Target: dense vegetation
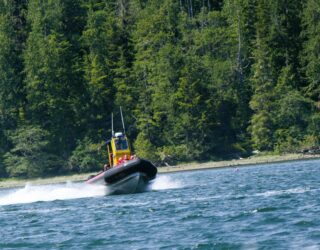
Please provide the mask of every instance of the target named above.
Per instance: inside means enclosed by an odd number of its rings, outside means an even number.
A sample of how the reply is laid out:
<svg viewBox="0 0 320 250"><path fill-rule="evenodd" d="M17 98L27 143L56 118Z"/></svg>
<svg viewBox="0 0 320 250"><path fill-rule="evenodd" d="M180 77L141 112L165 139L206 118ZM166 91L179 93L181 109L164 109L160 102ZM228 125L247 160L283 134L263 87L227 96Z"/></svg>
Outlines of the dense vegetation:
<svg viewBox="0 0 320 250"><path fill-rule="evenodd" d="M123 108L129 136L138 155L150 158L154 161L169 161L173 163L181 161L202 160L248 154L254 150L284 152L289 152L320 145L320 0L200 0L14 0L0 0L0 176L29 177L100 169L105 158L104 141L111 135L110 114L115 113L116 127L120 129L119 105Z"/></svg>

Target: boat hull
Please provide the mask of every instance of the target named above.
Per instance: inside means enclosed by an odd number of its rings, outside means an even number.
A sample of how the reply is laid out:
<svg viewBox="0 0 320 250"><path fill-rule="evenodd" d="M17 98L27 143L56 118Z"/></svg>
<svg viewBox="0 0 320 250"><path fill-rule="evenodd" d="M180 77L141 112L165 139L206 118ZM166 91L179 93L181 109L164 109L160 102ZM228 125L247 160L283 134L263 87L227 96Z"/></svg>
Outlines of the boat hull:
<svg viewBox="0 0 320 250"><path fill-rule="evenodd" d="M148 186L153 179L155 179L157 172L157 168L149 161L144 159L136 158L138 159L131 160L121 165L108 170L90 178L85 182L88 184L98 184L107 186L108 194L126 194L143 192L147 190Z"/></svg>
<svg viewBox="0 0 320 250"><path fill-rule="evenodd" d="M149 182L146 176L142 173L134 173L124 178L119 181L112 184L107 185L107 193L110 194L125 194L138 193L146 191L148 188Z"/></svg>

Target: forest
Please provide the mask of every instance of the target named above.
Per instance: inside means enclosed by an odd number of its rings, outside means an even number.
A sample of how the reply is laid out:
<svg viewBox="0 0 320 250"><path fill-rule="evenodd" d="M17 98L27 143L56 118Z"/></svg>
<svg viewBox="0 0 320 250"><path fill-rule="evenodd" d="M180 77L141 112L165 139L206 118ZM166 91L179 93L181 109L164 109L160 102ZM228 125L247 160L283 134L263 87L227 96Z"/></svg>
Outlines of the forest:
<svg viewBox="0 0 320 250"><path fill-rule="evenodd" d="M320 0L310 0L138 0L0 0L0 178L13 177L25 178L100 170L107 159L105 141L111 137L111 114L114 114L115 130L122 130L119 106L123 110L127 133L136 154L160 164L166 161L170 164L194 161L203 161L252 155L253 151L281 153L295 152L319 146L320 140Z"/></svg>

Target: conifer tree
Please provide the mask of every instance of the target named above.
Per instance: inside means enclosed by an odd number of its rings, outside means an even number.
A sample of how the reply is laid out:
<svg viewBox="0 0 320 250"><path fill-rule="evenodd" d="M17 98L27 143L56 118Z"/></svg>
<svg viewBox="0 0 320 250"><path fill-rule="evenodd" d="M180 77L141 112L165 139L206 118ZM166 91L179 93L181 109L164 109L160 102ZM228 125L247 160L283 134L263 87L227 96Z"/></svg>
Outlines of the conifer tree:
<svg viewBox="0 0 320 250"><path fill-rule="evenodd" d="M5 174L3 170L6 166L9 174L24 175L42 174L44 164L33 174L21 163L25 160L15 150L28 135L28 130L46 134L46 139L38 137L40 145L43 141L47 145L36 149L38 159L48 159L49 166L54 154L67 159L72 169L81 163L82 171L89 170L99 152L94 152L110 132L110 113L115 113L115 129L120 128L119 105L123 109L127 126L127 131L138 153L155 161L171 157L172 162L209 158L213 156L247 152L251 147L259 150L294 151L302 147L318 146L320 142L320 107L319 20L320 6L317 0L298 1L278 0L273 1L261 0L109 0L42 0L0 1L0 175ZM16 172L7 165L12 163L20 169L21 173ZM51 171L62 171L54 166Z"/></svg>
<svg viewBox="0 0 320 250"><path fill-rule="evenodd" d="M311 97L315 101L320 101L320 64L319 60L320 54L320 50L319 46L320 42L320 5L319 1L313 0L308 0L304 6L303 19L303 26L304 28L302 34L303 39L305 40L303 48L302 59L303 71L305 72L306 80L307 81L305 90L307 95Z"/></svg>
<svg viewBox="0 0 320 250"><path fill-rule="evenodd" d="M114 93L112 69L114 63L113 54L114 49L116 46L114 41L116 34L116 26L114 18L114 13L109 5L104 1L91 1L86 5L87 9L87 22L82 36L83 44L85 49L84 60L84 75L89 98L88 103L89 107L88 112L90 115L88 121L88 126L89 132L96 133L101 137L105 129L106 123L113 108L114 98ZM95 131L91 131L91 129L95 129Z"/></svg>
<svg viewBox="0 0 320 250"><path fill-rule="evenodd" d="M319 48L320 40L320 3L315 0L308 0L304 6L303 19L302 17L303 27L302 37L304 40L303 49L301 58L302 71L305 77L303 92L314 101L314 107L311 115L308 129L309 133L308 140L310 140L311 145L319 145L320 143L320 75L320 64L319 60L320 54L320 46Z"/></svg>
<svg viewBox="0 0 320 250"><path fill-rule="evenodd" d="M133 34L133 40L135 44L136 53L133 68L133 77L135 81L135 85L133 91L136 95L137 104L134 113L137 119L136 122L139 133L144 134L138 137L147 139L150 143L159 148L163 146L168 136L172 136L170 130L173 126L173 121L169 121L169 115L173 115L173 107L172 97L177 87L177 83L179 75L179 60L180 56L176 46L178 36L177 25L179 8L177 4L170 1L158 2L160 1L149 1L145 8L141 8L137 14L136 21L137 28ZM143 145L142 142L136 145Z"/></svg>
<svg viewBox="0 0 320 250"><path fill-rule="evenodd" d="M23 1L18 3L14 1L1 1L0 4L0 82L0 176L5 174L3 163L2 165L2 156L9 148L9 144L7 140L6 132L15 129L19 121L24 119L23 112L24 97L23 84L23 68L21 54L22 49L24 45L24 34L25 32L23 11L25 2Z"/></svg>
<svg viewBox="0 0 320 250"><path fill-rule="evenodd" d="M134 28L134 22L136 15L134 11L134 5L128 0L118 0L116 2L115 15L116 13L115 22L116 20L117 37L115 46L118 48L116 61L114 66L112 70L114 74L114 84L116 91L115 102L117 106L122 106L129 109L134 105L133 99L133 81L130 75L132 70L132 66L134 58L134 51L132 37L132 31Z"/></svg>
<svg viewBox="0 0 320 250"><path fill-rule="evenodd" d="M22 107L23 95L23 86L22 81L23 77L22 70L22 61L20 55L23 41L19 41L21 31L18 23L21 22L22 17L17 15L21 14L20 12L15 10L20 6L16 6L14 2L10 1L2 1L0 4L0 45L1 43L0 52L0 120L3 126L9 129L13 129L16 125L18 117Z"/></svg>
<svg viewBox="0 0 320 250"><path fill-rule="evenodd" d="M226 6L222 11L210 11L208 12L204 9L191 23L186 29L186 32L183 32L189 47L188 56L192 58L193 64L197 64L202 67L198 74L194 73L195 77L192 81L199 80L199 84L197 90L200 95L200 99L204 102L201 106L201 117L198 111L193 114L197 118L198 122L202 120L202 134L205 136L197 135L198 141L201 137L207 143L197 143L200 145L206 145L206 148L202 147L201 156L212 154L221 154L232 151L232 145L235 141L235 124L233 124L236 118L237 107L236 92L239 85L234 78L236 74L237 52L237 45L236 34L228 19L229 11ZM191 26L192 30L188 32Z"/></svg>
<svg viewBox="0 0 320 250"><path fill-rule="evenodd" d="M225 0L223 8L223 12L228 21L229 27L229 37L233 38L233 47L228 47L231 49L231 53L237 53L232 57L234 62L232 78L230 88L233 89L233 99L234 107L231 124L234 136L234 148L243 150L248 149L248 136L247 127L248 127L251 114L249 103L252 93L251 85L249 80L251 75L251 68L253 61L253 48L255 37L256 7L256 0Z"/></svg>
<svg viewBox="0 0 320 250"><path fill-rule="evenodd" d="M10 151L6 153L4 157L5 159L4 161L7 167L7 171L11 177L22 177L27 178L36 177L49 175L57 172L61 167L62 162L57 156L50 153L48 135L47 131L44 130L37 126L23 126L18 129L10 134L10 139L14 146Z"/></svg>
<svg viewBox="0 0 320 250"><path fill-rule="evenodd" d="M251 107L255 112L251 120L251 127L252 136L255 146L260 149L271 150L276 146L279 150L283 143L285 149L289 145L293 145L297 146L303 140L302 131L306 129L306 119L305 115L310 112L308 100L304 99L299 92L300 82L300 78L298 70L298 55L301 48L301 42L299 38L301 23L300 19L301 1L290 2L279 0L280 1L269 2L261 1L257 7L257 36L254 54L255 58L255 63L253 67L254 74L252 78L254 93L251 102ZM294 114L301 118L299 123L296 119L290 120L286 119ZM289 107L295 107L300 105L302 109L296 109L294 113ZM289 105L287 109L282 109L285 105Z"/></svg>
<svg viewBox="0 0 320 250"><path fill-rule="evenodd" d="M56 1L50 0L40 1L30 0L28 6L28 21L31 29L24 54L25 63L27 99L28 101L28 114L32 123L46 129L50 134L51 138L50 142L53 150L62 156L67 156L70 151L74 146L74 135L76 122L74 119L74 83L71 76L73 72L72 67L70 43L64 35L63 24L63 13L64 8L63 1Z"/></svg>
<svg viewBox="0 0 320 250"><path fill-rule="evenodd" d="M253 52L254 58L254 63L252 67L253 75L251 78L253 91L253 95L249 106L253 109L254 113L251 119L250 131L252 136L253 146L260 150L272 150L274 138L273 139L274 125L274 119L273 114L275 97L274 94L274 89L276 82L276 78L273 74L271 57L270 38L272 22L271 17L271 6L270 1L263 0L258 2L257 9L256 36L255 48Z"/></svg>

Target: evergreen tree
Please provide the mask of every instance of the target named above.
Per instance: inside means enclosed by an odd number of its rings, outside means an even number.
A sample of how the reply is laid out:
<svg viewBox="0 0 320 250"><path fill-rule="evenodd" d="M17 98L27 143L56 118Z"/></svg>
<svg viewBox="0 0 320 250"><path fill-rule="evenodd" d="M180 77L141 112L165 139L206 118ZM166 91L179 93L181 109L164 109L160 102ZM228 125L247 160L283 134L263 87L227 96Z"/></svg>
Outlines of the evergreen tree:
<svg viewBox="0 0 320 250"><path fill-rule="evenodd" d="M71 171L78 167L83 171L94 169L102 162L98 147L110 132L110 113L114 113L115 129L120 128L119 105L123 108L128 133L138 154L156 161L161 160L176 162L247 153L250 148L282 152L295 151L300 148L318 146L320 142L320 107L319 20L320 6L317 0L297 1L278 0L274 1L260 0L163 0L95 0L83 1L65 0L19 1L0 1L0 176L6 174L5 168L10 175L23 176L42 175L46 166L32 159L33 152L37 159L44 159L53 172L62 170ZM26 152L24 142L34 136L36 149ZM51 165L54 155L62 157L65 161L60 167Z"/></svg>
<svg viewBox="0 0 320 250"><path fill-rule="evenodd" d="M171 101L171 96L174 91L177 79L177 65L175 64L179 59L175 57L176 54L174 45L178 34L176 29L177 16L179 9L176 4L171 1L166 1L162 2L156 1L149 1L147 6L139 11L136 22L137 28L133 34L136 52L133 70L133 76L135 80L135 84L132 91L137 101L137 104L134 113L139 133L142 134L139 138L147 138L152 145L159 147L163 146L163 130L165 127L169 128L167 114L171 114L173 107ZM143 149L136 148L138 151Z"/></svg>
<svg viewBox="0 0 320 250"><path fill-rule="evenodd" d="M60 169L62 162L54 155L50 153L48 147L49 143L48 136L49 134L44 130L39 127L35 126L27 126L18 129L10 135L10 139L14 146L10 151L5 154L5 159L6 169L10 177L22 177L26 178L42 176L49 175L55 173Z"/></svg>
<svg viewBox="0 0 320 250"><path fill-rule="evenodd" d="M20 40L22 31L21 31L18 23L21 22L22 17L20 11L15 10L19 7L12 1L1 1L0 6L0 42L1 46L0 51L0 122L7 128L14 128L16 125L20 110L22 106L23 98L22 69L22 61L20 55L23 41Z"/></svg>
<svg viewBox="0 0 320 250"><path fill-rule="evenodd" d="M19 66L19 57L17 49L18 44L16 32L14 29L15 16L14 15L14 6L11 2L9 3L5 2L1 2L0 9L0 41L1 45L0 52L0 107L1 121L8 123L8 126L13 125L12 123L15 119L17 115L18 109L16 104L16 100L19 99L19 93L22 87L21 84L21 75L17 66Z"/></svg>
<svg viewBox="0 0 320 250"><path fill-rule="evenodd" d="M198 159L205 150L200 149L204 139L205 122L205 104L207 97L204 81L209 78L204 65L196 60L197 56L193 52L192 30L193 21L183 8L179 8L177 3L170 1L165 1L161 3L157 1L150 1L146 7L140 10L137 20L137 29L134 33L134 40L137 51L134 64L134 73L137 85L136 89L139 94L138 104L135 112L137 119L137 125L140 132L138 139L143 138L156 149L160 158L164 158L168 155L178 160ZM136 143L136 147L144 144ZM137 148L138 152L144 149ZM208 115L208 120L212 117Z"/></svg>
<svg viewBox="0 0 320 250"><path fill-rule="evenodd" d="M28 105L28 112L29 118L32 124L39 125L47 130L50 134L51 138L50 140L53 151L62 156L66 157L74 145L74 135L76 123L74 119L74 110L75 106L74 99L74 84L72 75L73 71L72 66L72 54L70 48L70 43L65 37L63 31L63 14L64 6L61 1L46 0L41 2L31 0L28 5L28 21L31 28L24 54L26 78L26 85Z"/></svg>
<svg viewBox="0 0 320 250"><path fill-rule="evenodd" d="M274 89L276 82L276 78L273 74L272 66L270 42L270 27L272 26L271 13L271 5L269 1L258 1L257 10L256 35L256 41L255 48L253 52L254 60L254 64L252 65L253 75L251 78L253 90L253 95L250 102L250 106L254 112L251 121L250 130L254 147L260 150L272 150L274 143L273 133L274 131L274 118L273 114L275 97L274 94Z"/></svg>
<svg viewBox="0 0 320 250"><path fill-rule="evenodd" d="M232 57L234 64L230 89L233 89L233 102L234 108L232 116L231 125L233 132L233 143L232 147L244 152L250 148L248 141L248 134L247 129L251 115L251 111L249 107L249 103L252 93L251 84L249 80L251 76L251 69L253 62L253 50L255 38L256 7L257 1L255 0L226 0L223 7L223 12L228 21L229 27L229 32L228 36L234 39L232 43L233 47L227 46L230 50L232 47L231 53L235 53Z"/></svg>
<svg viewBox="0 0 320 250"><path fill-rule="evenodd" d="M320 40L320 3L315 0L308 0L305 5L303 16L303 25L304 29L302 33L302 36L305 41L304 44L302 56L302 65L304 65L303 70L305 73L307 83L305 89L307 95L311 97L315 101L320 101L320 64L319 60L320 54L320 46L319 48Z"/></svg>
<svg viewBox="0 0 320 250"><path fill-rule="evenodd" d="M304 137L306 133L310 117L310 113L312 108L311 101L303 96L300 92L292 87L292 80L293 82L295 77L291 67L284 67L279 77L276 87L274 91L276 96L279 97L275 101L275 109L273 114L275 119L276 129L274 133L275 135L275 149L279 152L293 152L298 149L303 145Z"/></svg>
<svg viewBox="0 0 320 250"><path fill-rule="evenodd" d="M303 28L302 37L304 40L302 55L302 71L305 77L304 90L305 95L311 98L315 102L309 125L309 135L307 140L309 140L311 145L320 145L320 130L319 128L320 120L320 64L319 60L320 54L320 37L319 33L320 29L320 2L313 0L309 0L304 4L303 21Z"/></svg>
<svg viewBox="0 0 320 250"><path fill-rule="evenodd" d="M112 7L112 4L105 1L92 1L87 4L87 23L82 38L85 49L84 62L84 70L87 89L89 96L89 107L88 111L90 114L88 128L91 137L95 137L100 139L105 137L105 131L110 128L106 126L106 121L109 121L109 118L114 106L116 90L114 86L115 70L117 67L117 62L121 60L121 57L119 39L121 35L121 29L118 33L118 24L116 18L115 11ZM93 135L97 133L97 137Z"/></svg>
<svg viewBox="0 0 320 250"><path fill-rule="evenodd" d="M204 102L200 107L201 113L196 111L193 115L198 118L198 126L200 121L203 121L202 130L202 135L197 135L198 141L201 137L205 143L199 143L206 146L202 148L201 158L207 155L215 155L233 151L232 145L235 141L235 132L234 122L237 110L236 101L236 88L238 84L234 78L236 72L237 40L233 28L229 24L227 8L222 11L214 11L206 12L204 9L191 23L184 33L189 47L189 56L192 58L193 64L201 65L203 69L197 74L193 72L194 77L192 81L199 79L200 81L199 85L196 89L200 95L200 99ZM188 32L191 27L192 31Z"/></svg>
<svg viewBox="0 0 320 250"><path fill-rule="evenodd" d="M280 0L274 3L273 10L277 18L271 32L271 45L274 49L272 54L272 62L277 80L276 87L274 92L277 97L276 105L274 110L276 119L275 141L277 149L282 148L284 149L279 151L292 151L292 148L298 148L303 141L305 132L307 128L307 123L311 110L310 102L302 96L299 91L301 86L299 71L299 53L302 45L300 37L301 27L301 13L302 1L289 2L284 0Z"/></svg>
<svg viewBox="0 0 320 250"><path fill-rule="evenodd" d="M8 130L12 130L15 129L20 119L24 119L23 114L24 93L23 88L23 69L21 53L24 43L24 15L23 17L24 1L19 3L12 1L0 1L0 45L1 43L0 52L0 176L5 174L4 166L2 163L2 155L9 149L9 145L6 134Z"/></svg>
<svg viewBox="0 0 320 250"><path fill-rule="evenodd" d="M272 2L260 1L257 7L257 32L256 47L254 52L255 60L253 67L254 74L252 78L254 93L251 102L251 107L255 112L251 120L251 126L252 138L257 149L272 150L276 144L278 145L290 138L295 135L297 142L302 140L301 132L297 134L297 125L293 121L289 123L282 121L291 114L282 112L278 101L283 102L282 105L286 102L288 94L301 104L302 97L298 97L299 81L298 66L298 54L301 48L301 42L299 38L300 30L300 21L301 1L289 2L280 0ZM296 131L290 135L287 133L290 129ZM305 129L305 124L300 126L299 130ZM284 128L282 124L286 124ZM307 103L307 100L303 101Z"/></svg>
<svg viewBox="0 0 320 250"><path fill-rule="evenodd" d="M73 172L88 172L99 171L108 157L107 153L102 150L101 149L101 144L96 144L91 141L88 137L85 137L82 141L78 141L78 144L76 148L69 159L68 164L68 170L72 171Z"/></svg>
<svg viewBox="0 0 320 250"><path fill-rule="evenodd" d="M121 106L125 109L130 109L134 104L134 87L133 80L131 76L133 60L134 60L134 50L132 38L132 31L134 28L134 21L136 17L135 9L133 4L128 0L116 0L115 16L117 35L116 42L115 46L117 47L117 56L112 71L114 75L114 86L116 90L115 103L117 106ZM131 117L128 117L130 123L133 122ZM130 131L132 130L130 127Z"/></svg>

